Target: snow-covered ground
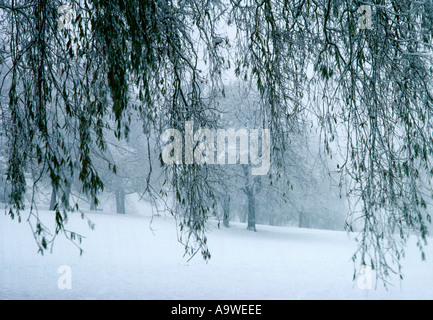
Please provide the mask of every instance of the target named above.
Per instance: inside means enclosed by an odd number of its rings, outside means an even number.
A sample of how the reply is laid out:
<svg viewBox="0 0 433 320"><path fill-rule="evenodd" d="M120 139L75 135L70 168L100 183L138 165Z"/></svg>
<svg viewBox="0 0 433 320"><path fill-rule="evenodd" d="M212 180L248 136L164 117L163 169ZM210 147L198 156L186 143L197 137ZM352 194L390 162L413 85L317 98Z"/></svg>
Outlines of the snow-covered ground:
<svg viewBox="0 0 433 320"><path fill-rule="evenodd" d="M421 262L420 254L414 243L409 244L404 265L405 278L402 282L395 280L387 292L381 285L371 290L361 290L356 281L352 281L353 265L351 259L356 243L344 232L340 232L259 226L257 233L246 231L244 225L235 223L229 228L212 228L208 236L212 257L208 264L204 262L199 254L189 262L183 256L183 246L177 242L176 225L171 217L154 217L152 225L153 232L149 227L150 217L138 215L118 215L99 212L87 214L96 225L95 231L89 230L86 222L80 219L79 215L70 217L69 228L87 236L83 243L85 253L81 256L76 248L66 240L58 238L52 254L38 255L29 227L25 222L19 224L5 215L0 215L0 299L433 299L433 252L427 247L427 262ZM72 288L61 290L58 286L58 279L65 274L57 272L62 265L70 266ZM51 212L41 212L43 219L50 218Z"/></svg>

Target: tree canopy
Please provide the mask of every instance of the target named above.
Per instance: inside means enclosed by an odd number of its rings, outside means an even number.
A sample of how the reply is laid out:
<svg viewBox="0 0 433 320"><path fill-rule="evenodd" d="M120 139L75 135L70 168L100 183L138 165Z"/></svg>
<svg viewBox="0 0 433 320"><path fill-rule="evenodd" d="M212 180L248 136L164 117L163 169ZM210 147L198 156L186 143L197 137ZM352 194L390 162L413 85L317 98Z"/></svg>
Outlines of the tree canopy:
<svg viewBox="0 0 433 320"><path fill-rule="evenodd" d="M426 240L432 192L431 187L433 143L432 74L433 1L389 0L354 1L350 0L180 0L176 1L108 0L10 0L0 2L1 126L6 162L5 196L10 217L20 219L25 205L25 194L29 189L35 192L42 177L48 177L57 190L64 194L71 180L78 177L82 191L96 201L103 185L92 157L94 150L106 150L106 132L114 133L119 139L128 135L131 118L142 118L144 131L160 133L167 128L182 129L186 121L193 121L198 127L217 128L216 98L224 93L223 74L232 69L238 77L254 84L260 96L258 111L261 123L272 132L272 168L278 171L284 171L284 156L291 132L296 131L300 118L314 116L321 123L324 149L340 162L337 167L347 187L346 194L354 200L350 216L363 226L357 254L361 264L373 266L384 277L404 254L404 244L410 234L417 235L421 249ZM168 182L177 200L172 212L180 217L189 253L201 252L205 258L211 257L206 245L206 217L215 202L215 187L205 178L213 168L209 166L178 165L166 167ZM29 221L41 252L59 233L79 243L80 237L66 228L67 213L79 207L69 205L63 195L56 207L56 229L53 235L41 223L31 200ZM360 8L363 4L371 8L371 28L360 28ZM112 162L106 161L110 170L116 170ZM71 11L58 10L62 6L70 7ZM348 219L349 230L353 220Z"/></svg>

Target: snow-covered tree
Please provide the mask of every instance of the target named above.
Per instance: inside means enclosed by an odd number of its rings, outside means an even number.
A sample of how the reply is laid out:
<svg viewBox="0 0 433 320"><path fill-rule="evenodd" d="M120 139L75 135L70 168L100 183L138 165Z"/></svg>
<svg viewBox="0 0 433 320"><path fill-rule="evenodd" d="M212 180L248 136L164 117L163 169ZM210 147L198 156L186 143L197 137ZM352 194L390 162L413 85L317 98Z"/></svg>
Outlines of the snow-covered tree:
<svg viewBox="0 0 433 320"><path fill-rule="evenodd" d="M185 121L193 121L196 126L216 128L215 94L221 87L221 76L226 68L234 66L236 75L256 84L261 101L257 120L272 131L273 164L278 172L284 169L285 154L290 145L287 131L296 131L300 116L307 113L317 115L323 128L325 149L335 154L332 144L337 141L340 146L338 168L346 181L347 193L358 200L354 217L363 223L358 253L361 262L376 268L379 276L387 276L393 261L399 268L404 244L410 234L418 235L420 248L426 240L431 191L433 142L431 136L433 126L432 63L433 5L430 0L318 1L308 0L286 1L279 0L211 1L186 0L172 1L105 1L11 0L0 2L0 61L2 65L1 98L2 132L7 141L7 171L6 175L8 212L11 217L20 216L25 204L24 194L30 187L35 191L43 176L48 176L55 190L62 190L57 207L66 209L55 213L56 235L62 233L72 240L76 239L75 234L65 229L67 210L65 193L73 177L79 177L81 191L96 200L103 186L91 156L94 149L106 149L104 130L111 116L116 137L127 136L131 114L138 111L146 126L161 134L168 127L184 130ZM181 227L186 233L186 244L196 241L205 258L209 257L205 238L206 218L215 201L215 185L206 181L211 166L182 165L167 167L167 176L176 201L174 213L181 218ZM46 250L49 234L35 215L31 222L40 251ZM372 13L366 24L360 23L360 5L370 5ZM237 33L233 42L219 30L228 25ZM65 5L70 7L71 17L58 8Z"/></svg>

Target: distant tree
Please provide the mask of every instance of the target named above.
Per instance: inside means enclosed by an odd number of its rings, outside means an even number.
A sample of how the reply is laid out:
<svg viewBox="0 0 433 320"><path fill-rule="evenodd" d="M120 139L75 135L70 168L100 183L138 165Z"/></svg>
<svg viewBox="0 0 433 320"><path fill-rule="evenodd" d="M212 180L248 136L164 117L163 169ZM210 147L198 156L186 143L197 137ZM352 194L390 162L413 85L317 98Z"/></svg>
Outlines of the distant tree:
<svg viewBox="0 0 433 320"><path fill-rule="evenodd" d="M95 156L99 173L101 171L101 178L104 184L104 192L113 194L116 202L116 212L120 214L126 214L125 200L127 195L134 194L141 196L145 195L150 187L156 188L160 183L156 180L160 178L162 173L158 161L158 154L159 150L155 141L160 138L144 132L141 121L137 119L130 122L129 133L127 139L118 140L113 137L106 140L107 148L103 153L99 153ZM115 172L106 169L108 164L112 165Z"/></svg>
<svg viewBox="0 0 433 320"><path fill-rule="evenodd" d="M230 225L230 197L229 195L225 195L223 198L223 225L228 228Z"/></svg>

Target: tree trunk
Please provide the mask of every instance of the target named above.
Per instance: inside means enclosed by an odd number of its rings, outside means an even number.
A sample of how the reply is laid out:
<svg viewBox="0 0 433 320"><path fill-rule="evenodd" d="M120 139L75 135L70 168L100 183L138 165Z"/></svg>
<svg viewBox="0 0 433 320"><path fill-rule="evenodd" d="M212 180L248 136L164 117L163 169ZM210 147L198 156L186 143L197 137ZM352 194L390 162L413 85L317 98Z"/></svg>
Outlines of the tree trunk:
<svg viewBox="0 0 433 320"><path fill-rule="evenodd" d="M248 221L247 230L248 230L256 232L255 219L255 200L254 193L252 192L248 192L247 196L248 200Z"/></svg>
<svg viewBox="0 0 433 320"><path fill-rule="evenodd" d="M97 210L97 206L94 199L92 199L90 205L90 209L91 211L95 211Z"/></svg>
<svg viewBox="0 0 433 320"><path fill-rule="evenodd" d="M67 185L65 191L65 201L64 205L66 209L69 209L70 205L70 197L71 189L71 185Z"/></svg>
<svg viewBox="0 0 433 320"><path fill-rule="evenodd" d="M125 207L125 194L123 190L120 193L120 209L121 209L119 213L122 214L126 214Z"/></svg>
<svg viewBox="0 0 433 320"><path fill-rule="evenodd" d="M55 209L55 207L57 200L57 192L55 187L53 184L52 189L51 198L50 203L49 210L52 210L51 211Z"/></svg>
<svg viewBox="0 0 433 320"><path fill-rule="evenodd" d="M116 213L121 214L125 214L125 194L123 190L118 190L115 192L116 200Z"/></svg>
<svg viewBox="0 0 433 320"><path fill-rule="evenodd" d="M309 223L308 218L304 211L300 210L299 213L299 218L298 227L301 228L308 228L310 227Z"/></svg>
<svg viewBox="0 0 433 320"><path fill-rule="evenodd" d="M229 196L225 196L224 198L223 209L223 223L224 227L229 227L230 215L230 200Z"/></svg>
<svg viewBox="0 0 433 320"><path fill-rule="evenodd" d="M256 231L255 222L255 208L256 182L260 182L260 180L255 178L253 180L248 166L244 165L243 164L243 168L245 179L245 188L242 189L247 197L248 205L247 219L248 218L247 230L253 231L255 232Z"/></svg>

